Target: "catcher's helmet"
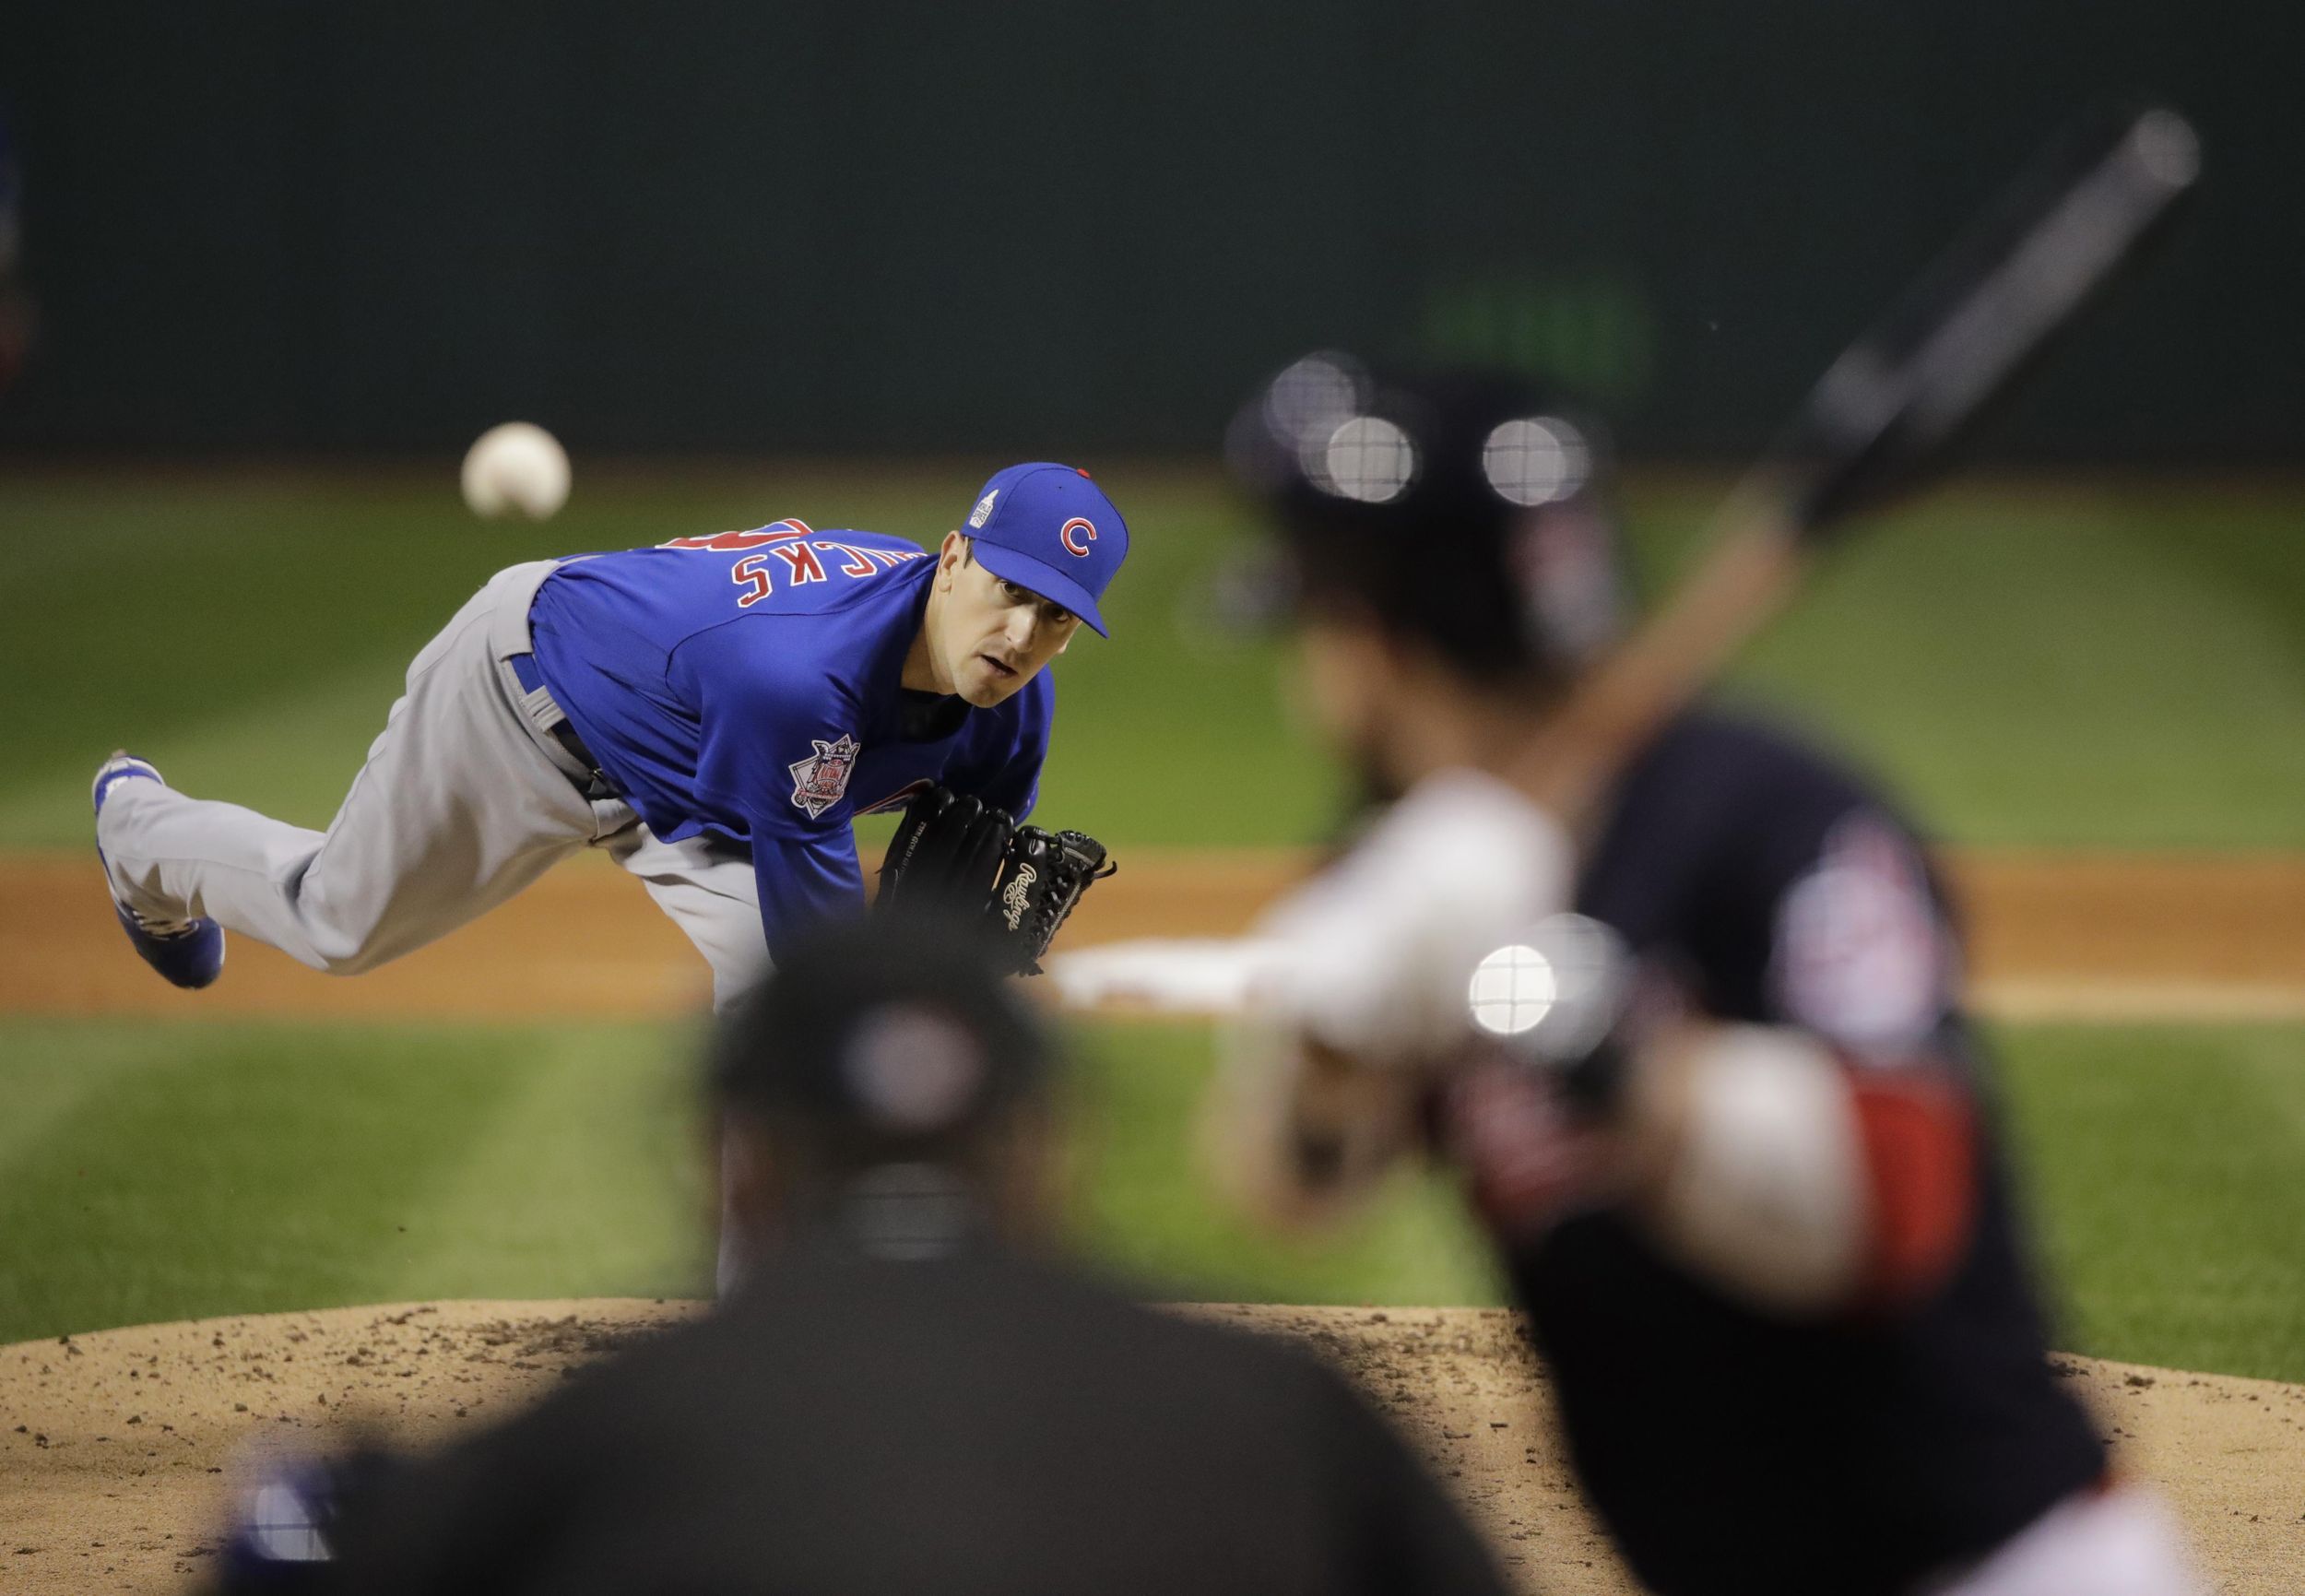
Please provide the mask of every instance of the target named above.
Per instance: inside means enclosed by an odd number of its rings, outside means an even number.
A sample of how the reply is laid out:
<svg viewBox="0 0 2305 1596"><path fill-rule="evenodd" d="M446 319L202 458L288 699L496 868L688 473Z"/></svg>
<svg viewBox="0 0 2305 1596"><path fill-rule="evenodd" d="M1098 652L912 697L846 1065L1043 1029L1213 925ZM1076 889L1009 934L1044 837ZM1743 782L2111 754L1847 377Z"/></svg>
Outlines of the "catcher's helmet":
<svg viewBox="0 0 2305 1596"><path fill-rule="evenodd" d="M1520 378L1471 371L1398 378L1374 377L1348 357L1319 352L1297 361L1261 388L1235 420L1227 446L1235 472L1272 504L1295 599L1314 610L1349 604L1429 644L1460 670L1482 680L1556 684L1574 676L1616 639L1624 621L1623 557L1602 491L1602 443L1594 425L1569 414Z"/></svg>
<svg viewBox="0 0 2305 1596"><path fill-rule="evenodd" d="M971 923L926 911L827 924L779 952L777 967L740 1003L723 1028L714 1060L714 1083L720 1097L765 1119L790 1126L837 1167L860 1167L892 1159L939 1159L968 1146L1014 1107L1045 1093L1054 1057L1050 1039L1031 1009L1009 990Z"/></svg>

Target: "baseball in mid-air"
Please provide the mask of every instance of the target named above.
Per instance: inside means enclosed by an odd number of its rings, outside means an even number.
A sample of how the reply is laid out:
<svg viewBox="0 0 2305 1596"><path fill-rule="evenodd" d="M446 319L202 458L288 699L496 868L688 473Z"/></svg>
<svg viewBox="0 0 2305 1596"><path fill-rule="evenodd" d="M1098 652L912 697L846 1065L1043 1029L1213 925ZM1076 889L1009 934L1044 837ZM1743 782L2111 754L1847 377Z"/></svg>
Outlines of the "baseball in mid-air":
<svg viewBox="0 0 2305 1596"><path fill-rule="evenodd" d="M490 519L514 517L541 522L554 514L565 502L571 484L571 467L565 449L549 432L532 423L512 420L489 429L472 444L462 464L461 484L464 500L476 514Z"/></svg>

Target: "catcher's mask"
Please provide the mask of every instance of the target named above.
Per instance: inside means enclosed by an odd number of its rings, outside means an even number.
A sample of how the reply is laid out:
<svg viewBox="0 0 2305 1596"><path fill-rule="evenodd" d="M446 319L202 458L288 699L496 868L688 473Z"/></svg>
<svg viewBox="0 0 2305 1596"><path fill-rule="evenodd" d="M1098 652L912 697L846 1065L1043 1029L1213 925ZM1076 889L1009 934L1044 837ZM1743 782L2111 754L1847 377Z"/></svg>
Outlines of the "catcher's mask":
<svg viewBox="0 0 2305 1596"><path fill-rule="evenodd" d="M1622 550L1603 495L1604 443L1594 424L1564 409L1526 382L1507 374L1469 371L1380 379L1343 354L1316 353L1295 361L1259 389L1234 420L1226 450L1235 474L1270 504L1280 539L1279 597L1311 610L1349 605L1427 644L1464 674L1484 681L1563 683L1593 661L1622 632L1625 601Z"/></svg>

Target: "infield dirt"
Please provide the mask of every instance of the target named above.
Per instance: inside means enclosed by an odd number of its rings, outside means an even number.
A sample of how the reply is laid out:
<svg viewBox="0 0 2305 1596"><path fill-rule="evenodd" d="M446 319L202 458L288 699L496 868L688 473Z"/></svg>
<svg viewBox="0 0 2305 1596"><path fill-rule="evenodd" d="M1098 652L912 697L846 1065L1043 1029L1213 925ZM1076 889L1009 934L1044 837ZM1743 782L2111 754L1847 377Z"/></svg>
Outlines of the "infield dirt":
<svg viewBox="0 0 2305 1596"><path fill-rule="evenodd" d="M703 963L637 885L602 859L585 858L554 871L506 905L429 948L354 980L324 979L249 939L232 938L226 975L209 991L185 995L155 979L124 947L92 854L0 855L0 1012L81 1015L528 1018L627 1018L691 1011L705 1000ZM2305 855L2179 856L1994 853L1954 854L1950 877L1966 921L1979 1006L2010 1019L2305 1019ZM1087 896L1058 945L1070 949L1127 938L1233 936L1307 866L1307 855L1285 851L1125 850L1121 873Z"/></svg>
<svg viewBox="0 0 2305 1596"><path fill-rule="evenodd" d="M354 1430L383 1431L411 1444L434 1444L514 1411L552 1388L574 1367L698 1311L695 1304L609 1300L408 1305L144 1327L0 1347L0 1589L33 1595L178 1590L211 1566L236 1483L265 1455L316 1449ZM1551 1415L1550 1389L1509 1313L1500 1310L1315 1308L1226 1306L1177 1310L1302 1342L1342 1368L1415 1444L1486 1533L1519 1586L1560 1596L1614 1596L1634 1589L1577 1495ZM2059 1363L2112 1436L2125 1472L2157 1484L2178 1508L2216 1590L2230 1596L2273 1596L2305 1584L2305 1388L2069 1358Z"/></svg>

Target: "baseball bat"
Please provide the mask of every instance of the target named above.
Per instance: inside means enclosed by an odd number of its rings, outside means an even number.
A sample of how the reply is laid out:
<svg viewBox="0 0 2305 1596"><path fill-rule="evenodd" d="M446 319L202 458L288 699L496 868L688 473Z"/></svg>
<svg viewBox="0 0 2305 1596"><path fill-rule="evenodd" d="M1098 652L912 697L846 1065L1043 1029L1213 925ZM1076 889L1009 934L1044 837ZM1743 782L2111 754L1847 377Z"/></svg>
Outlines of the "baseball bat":
<svg viewBox="0 0 2305 1596"><path fill-rule="evenodd" d="M1737 650L1795 595L1818 554L1864 515L1924 484L2095 296L2157 234L2198 179L2199 138L2176 111L2157 107L2074 127L2051 147L1921 276L1886 314L1831 363L1770 452L1751 470L1708 523L1701 562L1657 613L1585 678L1530 749L1518 772L1527 790L1575 830L1589 823L1615 774L1666 720L1708 685Z"/></svg>
<svg viewBox="0 0 2305 1596"><path fill-rule="evenodd" d="M1795 595L1819 553L1864 514L1922 485L2109 280L2156 234L2198 178L2198 137L2178 112L2157 108L2076 129L2042 155L1879 322L1833 361L1770 452L1748 472L1708 526L1705 556L1661 609L1575 687L1508 774L1577 836L1587 841L1617 772ZM1413 1074L1358 1068L1352 1058L1308 1049L1283 1103L1222 1105L1211 1121L1225 1145L1214 1164L1239 1197L1273 1218L1310 1219L1334 1212L1368 1186L1410 1138L1419 1084ZM1245 1108L1252 1134L1223 1131L1220 1122Z"/></svg>

